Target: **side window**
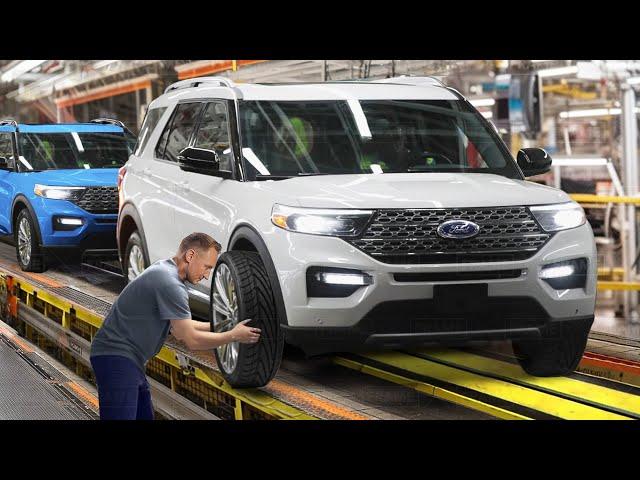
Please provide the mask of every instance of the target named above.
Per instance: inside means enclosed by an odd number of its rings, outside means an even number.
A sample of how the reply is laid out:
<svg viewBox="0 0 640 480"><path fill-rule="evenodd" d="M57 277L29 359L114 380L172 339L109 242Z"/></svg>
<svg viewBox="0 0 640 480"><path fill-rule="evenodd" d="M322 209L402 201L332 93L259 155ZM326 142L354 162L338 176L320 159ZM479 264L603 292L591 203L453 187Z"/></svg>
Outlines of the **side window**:
<svg viewBox="0 0 640 480"><path fill-rule="evenodd" d="M156 148L156 157L170 161L177 162L177 157L180 151L188 146L190 136L195 126L202 103L190 103L180 104L177 106L172 119L168 122Z"/></svg>
<svg viewBox="0 0 640 480"><path fill-rule="evenodd" d="M220 170L231 171L233 158L230 142L227 108L225 102L213 102L207 104L195 139L194 147L199 148L216 151L220 159Z"/></svg>
<svg viewBox="0 0 640 480"><path fill-rule="evenodd" d="M4 157L7 161L8 166L11 167L13 166L13 151L11 139L11 133L1 132L0 135L0 157Z"/></svg>
<svg viewBox="0 0 640 480"><path fill-rule="evenodd" d="M160 108L155 108L148 111L143 122L137 141L136 145L134 149L134 154L139 157L144 150L151 134L154 130L167 107L162 107Z"/></svg>

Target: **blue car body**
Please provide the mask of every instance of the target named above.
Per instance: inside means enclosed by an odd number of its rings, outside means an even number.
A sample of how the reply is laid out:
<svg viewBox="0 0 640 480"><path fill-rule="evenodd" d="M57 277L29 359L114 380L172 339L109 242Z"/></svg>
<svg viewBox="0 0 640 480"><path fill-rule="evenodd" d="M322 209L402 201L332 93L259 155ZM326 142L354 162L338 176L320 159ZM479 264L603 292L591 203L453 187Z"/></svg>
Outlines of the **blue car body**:
<svg viewBox="0 0 640 480"><path fill-rule="evenodd" d="M125 162L131 150L132 135L120 125L88 123L84 124L24 125L0 125L0 138L4 139L7 148L6 140L11 137L14 155L10 157L7 168L0 170L0 235L13 235L17 213L26 207L35 221L40 247L44 250L72 248L83 251L94 250L116 253L117 195L117 183L118 169ZM65 167L34 170L29 162L34 160L22 156L21 144L27 145L20 136L27 136L31 133L30 140L42 138L52 139L53 134L66 134L65 149L59 147L61 157L67 154ZM123 145L127 145L128 153L123 150L118 151L118 158L111 162L115 165L110 169L110 163L95 169L88 163L81 168L69 168L74 162L81 162L79 152L86 153L80 140L82 136L97 138L103 137L112 142L123 136ZM59 187L85 187L80 198L69 199L47 198L35 193L36 186ZM38 140L39 155L52 157L53 142L46 143ZM56 222L60 219L80 219L81 225L68 225L62 229Z"/></svg>

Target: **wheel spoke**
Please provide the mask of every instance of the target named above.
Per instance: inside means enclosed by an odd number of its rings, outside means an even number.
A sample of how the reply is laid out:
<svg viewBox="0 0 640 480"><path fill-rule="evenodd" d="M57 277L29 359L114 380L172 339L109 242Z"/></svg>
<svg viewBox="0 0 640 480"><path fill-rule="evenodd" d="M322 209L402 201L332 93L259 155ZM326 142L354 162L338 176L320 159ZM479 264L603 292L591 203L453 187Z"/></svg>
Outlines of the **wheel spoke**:
<svg viewBox="0 0 640 480"><path fill-rule="evenodd" d="M213 306L216 311L220 313L226 317L230 317L231 313L228 309L224 304L220 298L220 296L215 293L214 292L213 301Z"/></svg>
<svg viewBox="0 0 640 480"><path fill-rule="evenodd" d="M222 275L217 272L215 280L216 292L220 295L221 299L229 310L231 310L229 298L226 295L225 286L224 288L223 282Z"/></svg>

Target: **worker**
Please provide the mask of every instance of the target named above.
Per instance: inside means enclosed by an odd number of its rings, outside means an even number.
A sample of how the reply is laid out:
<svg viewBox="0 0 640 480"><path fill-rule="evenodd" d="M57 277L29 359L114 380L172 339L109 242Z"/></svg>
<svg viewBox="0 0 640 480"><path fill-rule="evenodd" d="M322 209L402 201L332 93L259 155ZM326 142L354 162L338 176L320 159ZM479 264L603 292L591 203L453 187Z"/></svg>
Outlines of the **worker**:
<svg viewBox="0 0 640 480"><path fill-rule="evenodd" d="M210 323L192 320L186 281L194 284L208 278L216 263L221 245L205 233L193 233L182 239L175 257L155 262L139 276L126 286L114 303L92 342L90 358L98 389L100 418L104 420L117 419L153 419L153 411L149 384L145 375L145 364L160 351L169 331L191 350L210 350L231 342L256 343L260 337L260 329L246 325L251 319L242 320L231 330L217 333L210 332Z"/></svg>

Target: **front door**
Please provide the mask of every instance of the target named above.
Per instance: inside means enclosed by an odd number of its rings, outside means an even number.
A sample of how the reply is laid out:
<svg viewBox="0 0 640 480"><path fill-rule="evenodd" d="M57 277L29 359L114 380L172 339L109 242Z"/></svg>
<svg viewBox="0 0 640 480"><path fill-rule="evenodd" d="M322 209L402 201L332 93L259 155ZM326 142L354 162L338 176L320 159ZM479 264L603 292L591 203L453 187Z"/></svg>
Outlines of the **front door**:
<svg viewBox="0 0 640 480"><path fill-rule="evenodd" d="M239 185L237 181L209 175L187 172L182 172L180 181L177 185L180 201L176 206L176 222L181 233L204 232L211 236L223 246L223 250L227 249L229 226L235 215L235 205L229 202L230 195L224 193ZM218 154L220 161L220 170L231 174L234 155L231 147L228 110L233 104L225 100L207 102L192 143L193 147L214 151ZM190 291L191 297L199 304L208 305L211 278L193 286Z"/></svg>

